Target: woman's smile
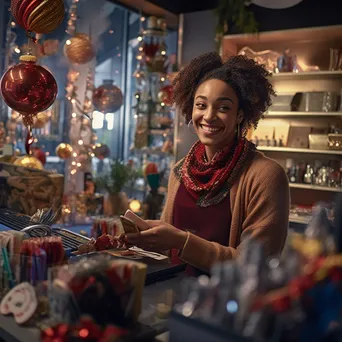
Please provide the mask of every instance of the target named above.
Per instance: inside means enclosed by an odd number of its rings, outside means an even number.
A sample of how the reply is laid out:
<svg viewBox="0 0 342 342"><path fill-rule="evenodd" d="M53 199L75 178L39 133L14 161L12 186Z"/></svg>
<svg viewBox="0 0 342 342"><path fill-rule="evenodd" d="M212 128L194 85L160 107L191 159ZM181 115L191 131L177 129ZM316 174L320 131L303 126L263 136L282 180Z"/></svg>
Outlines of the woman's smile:
<svg viewBox="0 0 342 342"><path fill-rule="evenodd" d="M199 124L199 125L202 130L204 134L212 136L213 135L215 135L223 130L223 127L216 126L212 125L204 124Z"/></svg>

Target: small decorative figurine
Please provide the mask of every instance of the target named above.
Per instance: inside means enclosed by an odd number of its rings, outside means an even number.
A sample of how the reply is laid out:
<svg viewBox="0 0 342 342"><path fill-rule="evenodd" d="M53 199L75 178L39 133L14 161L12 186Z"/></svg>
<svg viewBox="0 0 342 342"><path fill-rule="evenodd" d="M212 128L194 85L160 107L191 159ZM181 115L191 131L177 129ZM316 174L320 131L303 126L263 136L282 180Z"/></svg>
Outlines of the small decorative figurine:
<svg viewBox="0 0 342 342"><path fill-rule="evenodd" d="M295 72L298 70L297 67L297 59L296 55L292 54L291 50L286 48L282 56L279 57L277 61L277 65L279 72Z"/></svg>

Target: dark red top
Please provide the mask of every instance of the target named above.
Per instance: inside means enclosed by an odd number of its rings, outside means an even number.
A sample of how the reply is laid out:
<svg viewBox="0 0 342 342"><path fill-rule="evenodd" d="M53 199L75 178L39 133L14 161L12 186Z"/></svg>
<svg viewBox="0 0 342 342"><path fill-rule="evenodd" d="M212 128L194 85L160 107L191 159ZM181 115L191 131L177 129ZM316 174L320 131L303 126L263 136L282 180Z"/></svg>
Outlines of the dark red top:
<svg viewBox="0 0 342 342"><path fill-rule="evenodd" d="M182 183L181 183L177 192L174 203L173 220L173 225L178 228L192 233L209 241L213 241L225 246L228 246L229 235L231 220L230 200L229 195L222 201L218 204L207 207L201 207L197 206L196 201L188 192ZM198 276L205 273L190 265L188 265L186 271L189 275ZM183 262L178 256L178 250L172 250L172 264L179 264Z"/></svg>

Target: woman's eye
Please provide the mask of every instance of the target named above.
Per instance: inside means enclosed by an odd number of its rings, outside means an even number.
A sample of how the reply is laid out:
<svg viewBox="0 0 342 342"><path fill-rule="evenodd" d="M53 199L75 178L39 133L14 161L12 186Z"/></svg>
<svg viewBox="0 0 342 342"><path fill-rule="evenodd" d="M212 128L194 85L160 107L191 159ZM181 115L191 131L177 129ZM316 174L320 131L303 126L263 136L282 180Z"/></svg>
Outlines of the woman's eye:
<svg viewBox="0 0 342 342"><path fill-rule="evenodd" d="M221 106L219 109L220 111L225 112L229 111L230 109L230 107L226 106Z"/></svg>
<svg viewBox="0 0 342 342"><path fill-rule="evenodd" d="M203 103L196 103L196 108L201 109L205 109L205 104Z"/></svg>

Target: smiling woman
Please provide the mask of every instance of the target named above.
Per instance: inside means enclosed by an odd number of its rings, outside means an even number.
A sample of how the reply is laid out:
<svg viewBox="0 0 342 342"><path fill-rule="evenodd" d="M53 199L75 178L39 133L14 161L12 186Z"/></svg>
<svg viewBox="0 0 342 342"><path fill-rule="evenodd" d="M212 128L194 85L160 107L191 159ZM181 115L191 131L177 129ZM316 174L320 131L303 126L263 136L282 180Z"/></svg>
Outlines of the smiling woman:
<svg viewBox="0 0 342 342"><path fill-rule="evenodd" d="M275 94L268 80L268 72L254 61L241 56L234 56L224 63L217 53L208 53L193 60L178 75L174 81L174 102L180 109L189 125L192 125L199 139L192 147L184 159L177 163L170 177L167 200L161 221L148 221L150 229L127 237L128 242L150 250L170 250L174 264L184 262L188 264L188 273L198 275L209 270L213 263L234 258L243 249L246 238L252 236L263 243L267 255L279 254L282 250L287 236L289 208L289 188L286 174L280 165L256 151L255 146L245 138L248 128L256 127L262 115L271 104L271 97Z"/></svg>

